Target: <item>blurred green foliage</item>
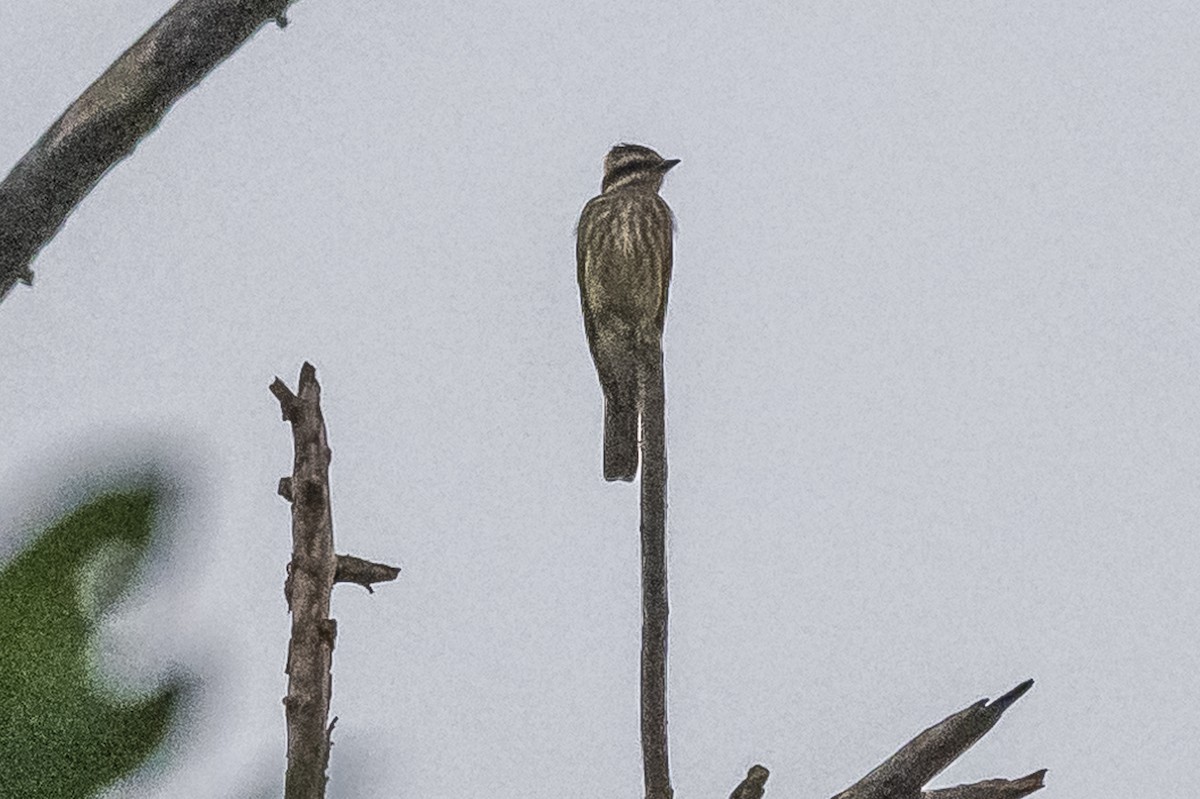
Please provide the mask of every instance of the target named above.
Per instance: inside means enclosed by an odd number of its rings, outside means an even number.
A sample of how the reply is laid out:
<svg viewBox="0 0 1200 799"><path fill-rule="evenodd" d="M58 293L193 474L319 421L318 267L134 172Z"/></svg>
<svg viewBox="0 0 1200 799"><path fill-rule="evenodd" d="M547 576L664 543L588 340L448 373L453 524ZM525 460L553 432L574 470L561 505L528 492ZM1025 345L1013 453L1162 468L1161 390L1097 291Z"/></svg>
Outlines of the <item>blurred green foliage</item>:
<svg viewBox="0 0 1200 799"><path fill-rule="evenodd" d="M141 488L99 495L60 520L33 541L0 571L0 797L50 799L87 797L142 763L164 738L180 699L179 689L173 688L130 704L99 691L87 660L88 639L95 629L97 616L126 590L136 564L146 555L160 498L156 489Z"/></svg>

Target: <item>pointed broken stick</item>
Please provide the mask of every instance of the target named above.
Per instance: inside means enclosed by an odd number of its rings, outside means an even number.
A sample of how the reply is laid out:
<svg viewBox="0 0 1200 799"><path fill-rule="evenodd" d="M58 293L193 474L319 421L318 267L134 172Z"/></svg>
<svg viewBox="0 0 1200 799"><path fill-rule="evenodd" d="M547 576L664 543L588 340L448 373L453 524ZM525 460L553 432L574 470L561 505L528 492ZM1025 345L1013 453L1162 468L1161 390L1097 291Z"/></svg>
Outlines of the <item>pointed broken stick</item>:
<svg viewBox="0 0 1200 799"><path fill-rule="evenodd" d="M985 780L980 782L924 792L925 799L1019 799L1042 788L1046 770L1043 769L1016 780L998 779Z"/></svg>
<svg viewBox="0 0 1200 799"><path fill-rule="evenodd" d="M1033 680L1027 680L995 701L981 700L920 733L887 760L851 787L836 795L833 799L924 799L1018 799L1043 787L1044 769L1015 780L996 779L944 789L923 792L924 786L975 743L995 725L1003 713L1033 685Z"/></svg>
<svg viewBox="0 0 1200 799"><path fill-rule="evenodd" d="M948 788L923 791L924 786L995 726L1002 713L1033 686L1033 680L1027 680L993 702L982 700L950 716L919 734L883 763L851 787L836 795L833 799L1019 799L1042 788L1046 769L1040 770L1015 780L993 779ZM729 799L761 799L769 772L762 765L754 765Z"/></svg>
<svg viewBox="0 0 1200 799"><path fill-rule="evenodd" d="M289 676L288 693L284 700L287 725L287 770L285 780L285 799L321 799L324 795L333 723L327 725L332 688L331 665L337 623L329 617L330 595L335 582L355 582L371 590L371 583L394 580L400 569L334 553L329 481L330 452L320 405L320 388L313 366L306 362L301 369L297 393L293 393L278 377L269 388L280 403L284 420L292 426L295 456L292 476L281 479L278 493L292 504L292 555L284 588L292 621L286 671Z"/></svg>

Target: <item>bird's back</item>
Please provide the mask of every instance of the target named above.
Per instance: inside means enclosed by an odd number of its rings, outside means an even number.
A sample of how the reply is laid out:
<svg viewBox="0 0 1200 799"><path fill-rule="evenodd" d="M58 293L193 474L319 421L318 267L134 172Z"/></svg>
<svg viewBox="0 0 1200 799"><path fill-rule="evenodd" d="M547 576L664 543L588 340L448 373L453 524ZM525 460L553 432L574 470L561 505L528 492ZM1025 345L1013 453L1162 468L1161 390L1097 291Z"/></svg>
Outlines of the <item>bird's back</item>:
<svg viewBox="0 0 1200 799"><path fill-rule="evenodd" d="M656 331L661 334L671 267L673 218L667 203L654 191L635 188L611 190L594 198L586 205L580 219L577 244L578 277L585 307L598 318L610 318L647 334Z"/></svg>

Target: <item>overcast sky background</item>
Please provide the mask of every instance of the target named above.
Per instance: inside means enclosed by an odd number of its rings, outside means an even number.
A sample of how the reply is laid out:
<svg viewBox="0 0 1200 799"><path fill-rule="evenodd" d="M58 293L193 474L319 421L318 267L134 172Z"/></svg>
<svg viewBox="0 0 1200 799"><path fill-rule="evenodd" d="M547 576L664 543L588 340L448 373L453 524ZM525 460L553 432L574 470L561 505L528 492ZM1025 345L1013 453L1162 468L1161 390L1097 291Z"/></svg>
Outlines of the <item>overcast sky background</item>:
<svg viewBox="0 0 1200 799"><path fill-rule="evenodd" d="M140 778L137 796L246 798L282 779L284 664L289 623L280 589L289 552L289 510L274 489L291 464L291 435L267 386L277 374L294 387L302 360L317 365L330 437L337 549L403 566L402 578L370 595L351 585L338 588L330 796L642 796L636 686L640 615L636 488L601 480L601 395L584 339L575 278L573 227L612 143L636 141L683 160L663 189L680 223L665 340L668 395L671 761L678 796L725 797L754 761L771 768L768 797L828 797L860 777L914 734L953 711L1033 676L1038 684L937 786L1049 768L1047 797L1200 795L1200 358L1200 46L1200 10L1194 2L1098 3L442 3L306 0L293 6L287 30L267 27L172 109L161 126L99 184L34 264L38 280L0 303L0 552L69 505L90 481L152 461L172 470L185 489L147 583L118 610L100 647L109 670L145 687L175 662L208 679L192 727L163 772ZM164 0L6 0L0 7L0 170L7 171L76 96L169 6Z"/></svg>

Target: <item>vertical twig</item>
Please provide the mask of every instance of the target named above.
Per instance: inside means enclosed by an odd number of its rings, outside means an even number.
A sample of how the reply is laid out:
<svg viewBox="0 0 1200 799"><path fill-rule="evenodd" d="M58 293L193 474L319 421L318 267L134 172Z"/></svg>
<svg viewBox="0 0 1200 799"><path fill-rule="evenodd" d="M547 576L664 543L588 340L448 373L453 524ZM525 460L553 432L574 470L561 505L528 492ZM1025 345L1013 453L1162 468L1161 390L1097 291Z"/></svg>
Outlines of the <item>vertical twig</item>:
<svg viewBox="0 0 1200 799"><path fill-rule="evenodd" d="M641 729L646 799L672 799L668 755L666 695L667 638L669 613L665 543L666 517L665 389L661 346L657 346L646 360L643 381L642 413L643 439L641 493L642 580L643 616L641 660Z"/></svg>
<svg viewBox="0 0 1200 799"><path fill-rule="evenodd" d="M397 579L399 568L347 555L336 555L334 550L329 482L330 451L320 405L320 387L312 364L303 363L296 395L278 378L269 387L280 403L284 420L291 423L295 452L293 474L280 480L278 493L292 505L292 556L284 589L292 621L286 672L289 676L288 693L284 700L287 726L287 770L285 780L285 799L323 799L333 730L337 718L328 724L332 687L331 669L337 622L328 617L333 584L341 582L357 583L373 593L372 584Z"/></svg>
<svg viewBox="0 0 1200 799"><path fill-rule="evenodd" d="M287 728L287 769L285 781L285 799L321 799L324 795L332 725L327 725L332 690L331 663L337 623L329 617L330 596L334 583L337 561L334 550L328 474L330 455L320 404L320 389L312 364L304 363L295 395L277 378L270 388L281 404L284 420L292 424L295 453L293 475L280 483L280 494L291 502L293 550L285 590L292 615L291 635L286 668L289 679L285 703Z"/></svg>

